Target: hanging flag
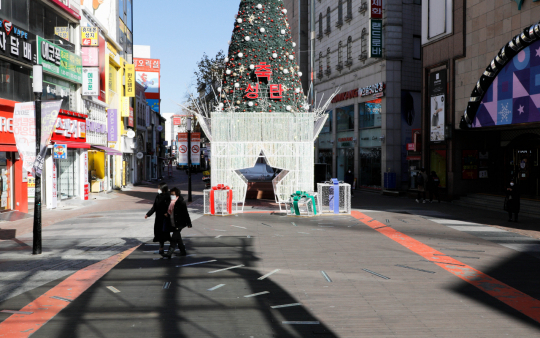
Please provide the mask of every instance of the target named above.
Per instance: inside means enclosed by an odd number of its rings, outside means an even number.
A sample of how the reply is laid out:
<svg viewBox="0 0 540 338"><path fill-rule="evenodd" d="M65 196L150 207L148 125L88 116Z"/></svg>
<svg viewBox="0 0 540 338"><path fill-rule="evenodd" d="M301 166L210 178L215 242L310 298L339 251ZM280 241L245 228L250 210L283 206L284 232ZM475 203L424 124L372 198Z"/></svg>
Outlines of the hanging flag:
<svg viewBox="0 0 540 338"><path fill-rule="evenodd" d="M56 101L41 102L41 127L40 154L36 157L36 139L35 120L36 116L34 102L19 103L15 103L13 127L16 144L20 155L23 161L23 168L28 171L34 171L36 175L40 177L42 172L47 148L52 134L61 105L62 100Z"/></svg>

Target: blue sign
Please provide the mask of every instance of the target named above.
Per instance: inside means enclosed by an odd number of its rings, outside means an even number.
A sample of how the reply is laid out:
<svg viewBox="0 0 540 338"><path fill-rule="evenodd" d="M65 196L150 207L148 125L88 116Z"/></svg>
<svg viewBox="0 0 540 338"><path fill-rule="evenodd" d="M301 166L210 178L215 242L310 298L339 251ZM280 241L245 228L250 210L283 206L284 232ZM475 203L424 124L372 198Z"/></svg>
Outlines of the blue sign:
<svg viewBox="0 0 540 338"><path fill-rule="evenodd" d="M53 158L56 159L67 159L67 145L65 144L55 144L53 150Z"/></svg>
<svg viewBox="0 0 540 338"><path fill-rule="evenodd" d="M160 113L160 100L158 99L146 99L147 102L151 109L157 113Z"/></svg>

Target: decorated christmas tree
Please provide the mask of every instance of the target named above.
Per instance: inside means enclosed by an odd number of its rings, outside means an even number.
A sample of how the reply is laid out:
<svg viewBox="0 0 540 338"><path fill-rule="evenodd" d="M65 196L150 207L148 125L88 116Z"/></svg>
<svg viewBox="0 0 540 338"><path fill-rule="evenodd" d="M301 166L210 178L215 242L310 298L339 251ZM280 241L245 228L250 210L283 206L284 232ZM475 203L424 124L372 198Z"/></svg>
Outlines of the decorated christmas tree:
<svg viewBox="0 0 540 338"><path fill-rule="evenodd" d="M238 12L236 16L233 33L225 65L218 110L241 112L306 112L308 107L299 78L302 74L298 71L294 49L295 45L292 38L285 8L281 0L241 0Z"/></svg>

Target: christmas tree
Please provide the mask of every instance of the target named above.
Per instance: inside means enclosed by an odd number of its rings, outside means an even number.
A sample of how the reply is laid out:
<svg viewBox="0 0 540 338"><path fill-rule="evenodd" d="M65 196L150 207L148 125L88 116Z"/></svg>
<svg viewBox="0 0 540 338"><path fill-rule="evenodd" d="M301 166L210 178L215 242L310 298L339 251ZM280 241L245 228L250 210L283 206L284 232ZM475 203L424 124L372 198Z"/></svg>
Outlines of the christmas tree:
<svg viewBox="0 0 540 338"><path fill-rule="evenodd" d="M299 77L303 75L298 71L294 47L285 8L281 0L241 0L238 13L236 16L233 33L225 63L221 92L220 110L242 112L304 112L308 109Z"/></svg>

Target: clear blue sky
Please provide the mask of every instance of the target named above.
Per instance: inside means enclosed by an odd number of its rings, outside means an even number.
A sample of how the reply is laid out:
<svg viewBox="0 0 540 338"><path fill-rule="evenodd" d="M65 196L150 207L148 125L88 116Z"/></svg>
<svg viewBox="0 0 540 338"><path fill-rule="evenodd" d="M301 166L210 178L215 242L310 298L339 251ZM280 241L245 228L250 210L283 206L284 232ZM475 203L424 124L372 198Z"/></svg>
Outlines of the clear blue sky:
<svg viewBox="0 0 540 338"><path fill-rule="evenodd" d="M161 59L161 114L177 112L179 107L172 101L182 102L188 86L194 83L194 72L197 68L196 64L205 53L211 57L215 56L219 50L228 51L228 42L231 38L234 25L234 16L237 12L239 7L239 0L134 0L134 26L133 31L134 45L151 45L151 57ZM195 91L194 84L191 91Z"/></svg>

